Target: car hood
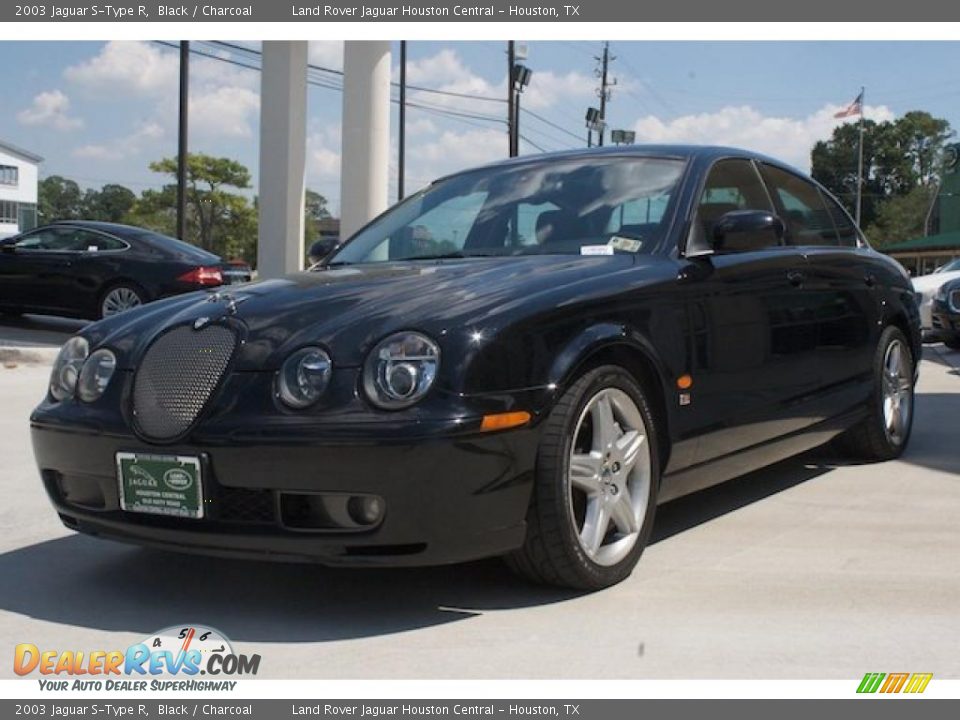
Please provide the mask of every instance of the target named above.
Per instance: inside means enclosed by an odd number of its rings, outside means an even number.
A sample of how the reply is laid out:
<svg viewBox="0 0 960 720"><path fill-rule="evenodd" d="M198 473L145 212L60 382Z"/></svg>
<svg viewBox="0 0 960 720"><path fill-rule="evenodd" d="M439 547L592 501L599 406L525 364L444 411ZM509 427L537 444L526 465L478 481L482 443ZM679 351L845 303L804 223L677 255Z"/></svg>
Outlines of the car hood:
<svg viewBox="0 0 960 720"><path fill-rule="evenodd" d="M487 335L506 322L515 322L536 313L624 290L641 282L649 273L637 272L637 265L664 265L665 259L622 254L613 256L541 256L368 264L324 269L213 292L193 293L154 303L91 326L85 332L93 344L114 347L120 366L133 367L148 344L165 329L177 325L238 321L246 336L237 361L237 370L273 370L296 347L315 344L326 347L338 367L358 366L373 343L395 331L409 329L427 333L441 341L447 333L482 331Z"/></svg>
<svg viewBox="0 0 960 720"><path fill-rule="evenodd" d="M914 291L918 293L922 293L927 295L934 294L941 286L950 281L960 278L960 271L951 271L949 272L935 273L923 276L917 277L912 280Z"/></svg>

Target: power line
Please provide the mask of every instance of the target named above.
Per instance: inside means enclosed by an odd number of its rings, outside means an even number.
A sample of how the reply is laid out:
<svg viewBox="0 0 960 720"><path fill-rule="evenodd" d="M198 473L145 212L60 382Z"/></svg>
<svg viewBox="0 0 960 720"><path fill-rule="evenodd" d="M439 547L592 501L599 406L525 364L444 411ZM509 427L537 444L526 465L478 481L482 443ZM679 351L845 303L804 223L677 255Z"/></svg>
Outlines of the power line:
<svg viewBox="0 0 960 720"><path fill-rule="evenodd" d="M524 107L525 108L521 108L521 112L525 113L549 126L566 134L574 138L579 142L582 141L582 137L551 121L541 115L534 112Z"/></svg>

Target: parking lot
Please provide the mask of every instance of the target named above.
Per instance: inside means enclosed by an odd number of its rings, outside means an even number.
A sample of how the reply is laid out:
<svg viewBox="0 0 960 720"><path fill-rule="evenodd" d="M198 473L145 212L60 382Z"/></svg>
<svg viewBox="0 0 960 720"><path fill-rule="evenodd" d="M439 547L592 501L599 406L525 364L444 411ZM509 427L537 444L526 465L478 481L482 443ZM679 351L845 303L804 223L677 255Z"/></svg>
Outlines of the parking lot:
<svg viewBox="0 0 960 720"><path fill-rule="evenodd" d="M960 677L960 453L957 448L960 413L960 354L936 345L925 348L912 443L902 460L881 465L839 465L826 449L818 451L659 508L654 540L631 579L607 591L584 595L526 586L494 560L441 569L363 571L224 560L166 554L78 536L61 527L40 486L29 446L28 414L45 390L50 352L0 351L0 494L0 646L29 641L45 648L119 649L162 627L191 621L223 630L240 651L261 653L263 678L859 678L867 671L925 671L940 677ZM55 346L72 328L63 321L0 319L0 346ZM1 664L0 677L13 674L8 664Z"/></svg>

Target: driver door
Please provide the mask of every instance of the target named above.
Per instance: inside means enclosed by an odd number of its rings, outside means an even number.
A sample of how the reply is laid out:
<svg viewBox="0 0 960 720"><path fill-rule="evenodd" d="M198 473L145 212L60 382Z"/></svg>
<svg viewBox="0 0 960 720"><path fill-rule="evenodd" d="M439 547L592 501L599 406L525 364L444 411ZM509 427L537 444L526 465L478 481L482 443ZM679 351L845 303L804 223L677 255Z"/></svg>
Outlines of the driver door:
<svg viewBox="0 0 960 720"><path fill-rule="evenodd" d="M817 319L804 286L808 262L797 248L786 246L782 239L765 247L749 247L691 260L690 324L692 345L691 374L693 381L687 410L682 413L694 425L686 430L699 437L695 462L705 462L792 432L806 425L802 400L818 383L816 364ZM725 213L737 210L775 211L755 164L742 158L718 161L709 172L690 232L712 237L714 226Z"/></svg>

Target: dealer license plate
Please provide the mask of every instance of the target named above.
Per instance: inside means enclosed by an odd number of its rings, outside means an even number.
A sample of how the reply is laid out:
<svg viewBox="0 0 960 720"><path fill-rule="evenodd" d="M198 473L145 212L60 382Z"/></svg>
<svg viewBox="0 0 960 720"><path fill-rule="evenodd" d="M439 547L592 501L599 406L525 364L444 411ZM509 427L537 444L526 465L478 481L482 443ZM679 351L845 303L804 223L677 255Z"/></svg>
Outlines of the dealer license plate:
<svg viewBox="0 0 960 720"><path fill-rule="evenodd" d="M120 506L124 511L173 516L198 519L203 517L203 495L200 457L190 456L121 452L116 455L118 475Z"/></svg>

